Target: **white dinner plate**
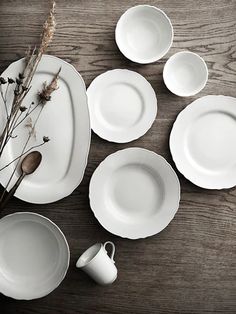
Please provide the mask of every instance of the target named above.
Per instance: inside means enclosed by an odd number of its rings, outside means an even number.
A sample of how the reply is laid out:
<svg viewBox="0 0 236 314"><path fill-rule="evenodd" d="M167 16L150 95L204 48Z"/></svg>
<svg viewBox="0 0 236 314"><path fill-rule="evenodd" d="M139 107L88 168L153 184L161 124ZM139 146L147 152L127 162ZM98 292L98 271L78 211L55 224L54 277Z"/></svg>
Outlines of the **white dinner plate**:
<svg viewBox="0 0 236 314"><path fill-rule="evenodd" d="M155 93L150 83L142 76L136 72L124 69L116 69L105 72L94 79L87 90L89 110L90 112L91 126L94 132L104 139L114 142L121 143L129 142L142 136L150 129L155 119L157 112L157 101Z"/></svg>
<svg viewBox="0 0 236 314"><path fill-rule="evenodd" d="M178 169L185 177L198 186L209 189L220 189L232 187L236 185L236 98L219 95L211 95L197 99L185 108L178 116L173 126L170 137L170 149L175 163Z"/></svg>
<svg viewBox="0 0 236 314"><path fill-rule="evenodd" d="M34 213L24 212L19 212L4 217L0 221L0 292L7 296L17 299L22 299L29 300L39 298L47 295L57 287L65 277L69 264L70 254L68 245L64 235L58 227L51 221L45 217Z"/></svg>
<svg viewBox="0 0 236 314"><path fill-rule="evenodd" d="M95 216L104 228L114 234L131 239L144 238L160 232L167 226L174 217L179 206L180 196L180 184L177 175L164 158L157 154L148 150L140 148L128 148L117 152L108 156L98 167L95 171L91 179L89 193L91 207Z"/></svg>
<svg viewBox="0 0 236 314"><path fill-rule="evenodd" d="M87 161L90 143L90 125L85 85L83 79L73 66L58 58L48 55L44 55L39 65L36 73L32 82L32 87L23 104L27 107L32 101L37 102L36 95L41 89L44 81L50 82L54 74L61 68L58 84L60 88L53 93L51 101L47 102L44 108L36 126L36 135L32 137L28 147L36 145L42 141L43 136L48 136L51 141L38 149L42 154L42 161L39 167L33 175L25 177L20 186L16 191L15 196L25 201L32 203L48 203L56 201L65 197L72 193L82 180ZM22 123L17 129L15 133L18 138L11 139L5 150L0 162L0 168L20 154L28 134L28 130L25 125L27 123ZM13 63L3 72L2 76L15 78L22 69L24 60L22 59ZM0 183L5 187L14 168L15 164L13 164L0 173ZM20 173L16 173L9 188L13 185ZM34 117L38 114L35 109Z"/></svg>

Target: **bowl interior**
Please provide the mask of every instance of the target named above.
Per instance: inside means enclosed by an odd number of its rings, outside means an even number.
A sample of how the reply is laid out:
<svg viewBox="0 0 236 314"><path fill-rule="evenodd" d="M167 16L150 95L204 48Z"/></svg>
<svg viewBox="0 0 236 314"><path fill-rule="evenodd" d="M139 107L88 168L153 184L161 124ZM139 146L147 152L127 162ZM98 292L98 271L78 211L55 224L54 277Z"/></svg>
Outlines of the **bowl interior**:
<svg viewBox="0 0 236 314"><path fill-rule="evenodd" d="M17 299L32 299L44 296L56 288L63 279L68 267L69 255L69 251L67 243L59 228L48 220L41 216L30 213L23 213L21 214L9 215L2 220L0 226L0 281L0 291L7 295Z"/></svg>
<svg viewBox="0 0 236 314"><path fill-rule="evenodd" d="M160 10L155 7L143 5L145 6L137 6L130 9L125 12L120 19L117 25L116 36L117 43L121 51L127 58L140 63L147 63L156 61L166 54L172 44L173 34L172 26L170 21L163 11Z"/></svg>
<svg viewBox="0 0 236 314"><path fill-rule="evenodd" d="M190 96L195 94L199 92L205 85L207 80L208 74L207 67L204 61L201 57L194 53L188 52L181 52L172 56L167 62L165 66L163 74L165 83L169 90L175 94L181 96Z"/></svg>

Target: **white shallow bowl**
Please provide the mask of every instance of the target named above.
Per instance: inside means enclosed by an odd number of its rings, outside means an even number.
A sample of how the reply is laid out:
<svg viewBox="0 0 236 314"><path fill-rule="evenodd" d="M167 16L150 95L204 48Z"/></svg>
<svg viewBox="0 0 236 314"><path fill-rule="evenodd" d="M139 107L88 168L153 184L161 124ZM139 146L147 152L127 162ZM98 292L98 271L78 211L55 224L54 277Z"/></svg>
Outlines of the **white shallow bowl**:
<svg viewBox="0 0 236 314"><path fill-rule="evenodd" d="M65 237L59 228L51 221L45 217L35 213L23 212L19 212L4 217L0 221L0 292L7 296L17 299L24 299L29 300L39 298L47 295L57 287L65 277L69 264L70 254L68 245Z"/></svg>
<svg viewBox="0 0 236 314"><path fill-rule="evenodd" d="M145 134L151 127L155 119L157 112L157 99L154 91L151 85L143 76L136 72L124 69L114 69L104 73L95 78L87 90L89 111L90 111L91 126L94 132L102 138L112 142L122 143L129 142L138 138Z"/></svg>
<svg viewBox="0 0 236 314"><path fill-rule="evenodd" d="M121 16L117 24L115 33L116 42L122 54L132 61L143 64L152 63L162 58L167 53L171 46L173 41L173 28L170 20L163 11L153 6L147 5L139 5L130 8Z"/></svg>
<svg viewBox="0 0 236 314"><path fill-rule="evenodd" d="M179 96L185 97L194 95L201 91L205 86L207 82L208 78L208 71L207 66L204 60L198 54L191 52L187 51L183 51L175 54L169 58L164 67L163 73L163 77L166 87L173 93Z"/></svg>
<svg viewBox="0 0 236 314"><path fill-rule="evenodd" d="M196 100L186 107L178 116L173 126L170 137L170 148L173 159L179 171L188 179L195 184L203 188L210 189L217 189L230 188L236 186L236 98L219 95L209 95Z"/></svg>
<svg viewBox="0 0 236 314"><path fill-rule="evenodd" d="M180 193L180 184L177 176L173 169L162 156L148 150L140 148L128 148L117 152L107 157L98 167L91 178L89 191L90 203L92 209L96 217L103 227L112 233L123 237L133 239L144 238L160 232L169 224L174 217L179 207Z"/></svg>

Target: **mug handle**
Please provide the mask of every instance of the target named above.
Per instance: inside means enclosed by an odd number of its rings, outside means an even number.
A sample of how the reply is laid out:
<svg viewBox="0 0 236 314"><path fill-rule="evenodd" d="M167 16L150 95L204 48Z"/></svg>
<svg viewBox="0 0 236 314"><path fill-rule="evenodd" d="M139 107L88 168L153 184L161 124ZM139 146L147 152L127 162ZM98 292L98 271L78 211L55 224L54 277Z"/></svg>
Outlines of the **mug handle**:
<svg viewBox="0 0 236 314"><path fill-rule="evenodd" d="M111 260L115 263L114 258L115 250L115 246L113 242L109 241L108 241L104 243L104 247L106 251L106 247L109 243L110 244L112 248L111 257L110 255Z"/></svg>

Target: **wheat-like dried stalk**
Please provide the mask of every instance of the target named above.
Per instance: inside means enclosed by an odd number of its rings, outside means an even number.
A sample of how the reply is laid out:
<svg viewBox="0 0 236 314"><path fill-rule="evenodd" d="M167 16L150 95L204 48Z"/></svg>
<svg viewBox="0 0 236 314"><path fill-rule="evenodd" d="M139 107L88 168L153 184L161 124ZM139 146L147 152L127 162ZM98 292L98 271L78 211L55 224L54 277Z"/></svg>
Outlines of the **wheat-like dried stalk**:
<svg viewBox="0 0 236 314"><path fill-rule="evenodd" d="M52 5L48 17L43 26L43 32L42 32L40 45L32 50L28 50L25 59L25 66L23 72L19 74L19 76L16 81L16 86L14 92L14 96L10 112L8 117L7 115L7 121L4 129L0 137L0 158L5 147L11 136L12 132L15 128L16 123L19 112L23 101L28 93L30 89L30 85L39 63L49 44L52 40L55 30L56 23L55 18L55 1L52 1Z"/></svg>
<svg viewBox="0 0 236 314"><path fill-rule="evenodd" d="M38 102L35 106L33 101L28 108L22 105L23 102L31 87L31 83L40 61L48 46L52 40L55 32L56 21L55 18L55 1L52 1L51 9L50 9L49 14L43 26L40 44L33 49L28 49L25 58L25 63L23 71L18 76L15 81L9 77L7 82L4 78L0 77L0 96L3 100L6 112L6 124L0 137L0 159L6 145L11 138L14 138L13 133L19 124L21 124L25 119L30 118L30 114L40 106L39 110L34 121L31 120L32 127L27 138L20 155L0 169L0 171L6 168L13 162L17 161L17 163L0 198L0 205L3 200L3 198L17 168L21 157L27 153L32 149L43 145L49 141L48 137L44 135L42 142L30 148L26 148L30 139L34 134L35 127L41 113L47 101L51 100L51 95L58 87L58 81L60 70L55 74L52 80L49 84L44 83L41 91L38 95ZM7 108L7 93L9 84L15 84L13 101L12 101L9 112ZM2 85L4 85L7 84L5 95L3 94Z"/></svg>
<svg viewBox="0 0 236 314"><path fill-rule="evenodd" d="M48 46L52 40L54 35L56 25L55 16L55 1L52 2L52 7L51 9L48 17L44 24L43 28L42 39L39 51L40 51L41 54L45 53L46 50Z"/></svg>
<svg viewBox="0 0 236 314"><path fill-rule="evenodd" d="M32 80L34 74L40 61L48 46L52 40L55 32L56 27L55 12L55 1L53 1L52 4L48 17L45 22L43 26L43 31L41 35L41 42L38 49L36 48L35 47L31 54L29 53L27 56L26 60L26 64L24 72L25 75L27 75L27 78L25 82L25 86L28 87Z"/></svg>

